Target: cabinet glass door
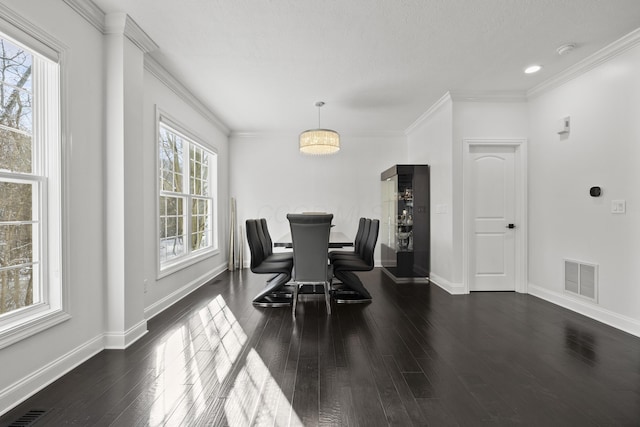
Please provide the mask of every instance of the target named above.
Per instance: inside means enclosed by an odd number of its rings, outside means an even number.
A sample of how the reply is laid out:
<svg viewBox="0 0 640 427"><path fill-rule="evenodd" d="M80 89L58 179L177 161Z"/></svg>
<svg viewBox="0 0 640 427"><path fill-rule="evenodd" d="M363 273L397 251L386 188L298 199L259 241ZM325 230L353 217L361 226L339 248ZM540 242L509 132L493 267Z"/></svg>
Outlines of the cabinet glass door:
<svg viewBox="0 0 640 427"><path fill-rule="evenodd" d="M396 249L396 231L398 214L397 195L397 176L394 176L382 182L382 206L381 229L380 238L382 243L394 250Z"/></svg>

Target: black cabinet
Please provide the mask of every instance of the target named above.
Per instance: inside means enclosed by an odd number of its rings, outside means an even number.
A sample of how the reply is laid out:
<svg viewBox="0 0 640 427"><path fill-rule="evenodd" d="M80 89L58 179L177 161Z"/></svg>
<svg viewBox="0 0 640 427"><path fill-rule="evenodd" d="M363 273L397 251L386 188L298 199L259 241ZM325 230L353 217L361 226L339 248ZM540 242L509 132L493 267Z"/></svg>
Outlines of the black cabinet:
<svg viewBox="0 0 640 427"><path fill-rule="evenodd" d="M381 259L384 272L397 282L427 282L429 277L430 261L430 227L429 184L429 165L396 165L381 173L382 214L380 227Z"/></svg>

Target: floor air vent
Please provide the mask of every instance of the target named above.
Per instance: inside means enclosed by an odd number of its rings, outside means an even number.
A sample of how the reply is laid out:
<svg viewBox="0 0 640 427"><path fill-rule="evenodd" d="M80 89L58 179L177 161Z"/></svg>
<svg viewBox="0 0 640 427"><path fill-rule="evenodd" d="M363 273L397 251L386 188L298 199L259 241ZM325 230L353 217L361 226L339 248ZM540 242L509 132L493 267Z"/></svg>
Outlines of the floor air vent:
<svg viewBox="0 0 640 427"><path fill-rule="evenodd" d="M43 410L30 410L19 418L12 422L8 427L22 427L31 426L35 424L47 411Z"/></svg>
<svg viewBox="0 0 640 427"><path fill-rule="evenodd" d="M579 261L564 259L564 288L566 292L581 296L597 303L597 276L598 268L597 264L587 263Z"/></svg>

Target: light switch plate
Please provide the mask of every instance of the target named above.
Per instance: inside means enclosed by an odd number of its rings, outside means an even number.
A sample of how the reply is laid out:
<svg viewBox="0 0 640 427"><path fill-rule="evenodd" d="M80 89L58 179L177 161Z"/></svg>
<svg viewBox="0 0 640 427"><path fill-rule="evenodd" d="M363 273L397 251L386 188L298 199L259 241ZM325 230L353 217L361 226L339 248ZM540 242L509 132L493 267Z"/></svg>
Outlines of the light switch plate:
<svg viewBox="0 0 640 427"><path fill-rule="evenodd" d="M626 211L626 201L624 200L612 200L611 205L611 213L620 214L624 214Z"/></svg>

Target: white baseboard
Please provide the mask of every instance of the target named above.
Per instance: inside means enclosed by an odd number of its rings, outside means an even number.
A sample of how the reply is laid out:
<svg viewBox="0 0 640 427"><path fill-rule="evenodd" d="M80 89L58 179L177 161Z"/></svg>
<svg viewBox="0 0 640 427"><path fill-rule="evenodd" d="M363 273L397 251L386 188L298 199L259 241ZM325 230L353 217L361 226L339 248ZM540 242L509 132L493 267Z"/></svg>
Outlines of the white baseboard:
<svg viewBox="0 0 640 427"><path fill-rule="evenodd" d="M549 290L530 283L528 285L528 293L532 295L588 317L633 335L640 337L640 321L608 310L589 302L579 300L559 292Z"/></svg>
<svg viewBox="0 0 640 427"><path fill-rule="evenodd" d="M145 308L144 313L146 319L149 320L171 306L197 289L223 272L227 270L227 264L225 263L190 282L165 297Z"/></svg>
<svg viewBox="0 0 640 427"><path fill-rule="evenodd" d="M100 335L95 338L85 343L46 365L38 370L5 388L0 391L0 415L2 415L38 392L79 365L92 357L104 349L103 344L103 335Z"/></svg>
<svg viewBox="0 0 640 427"><path fill-rule="evenodd" d="M460 295L467 294L462 283L453 283L431 272L429 276L430 281L452 295Z"/></svg>
<svg viewBox="0 0 640 427"><path fill-rule="evenodd" d="M148 332L146 318L123 333L113 332L104 332L104 349L112 349L123 350L125 349L143 336Z"/></svg>

